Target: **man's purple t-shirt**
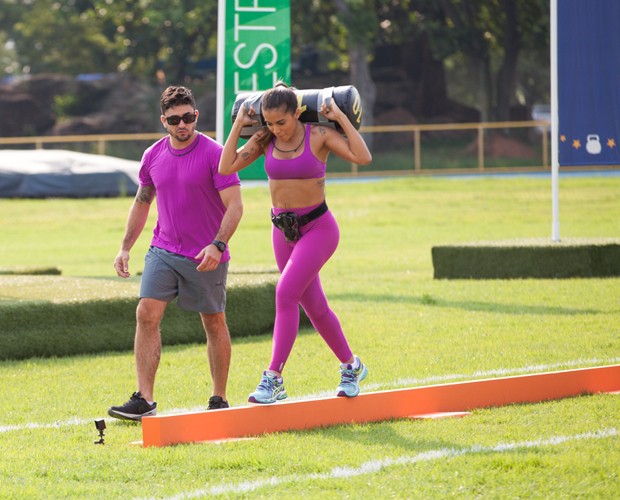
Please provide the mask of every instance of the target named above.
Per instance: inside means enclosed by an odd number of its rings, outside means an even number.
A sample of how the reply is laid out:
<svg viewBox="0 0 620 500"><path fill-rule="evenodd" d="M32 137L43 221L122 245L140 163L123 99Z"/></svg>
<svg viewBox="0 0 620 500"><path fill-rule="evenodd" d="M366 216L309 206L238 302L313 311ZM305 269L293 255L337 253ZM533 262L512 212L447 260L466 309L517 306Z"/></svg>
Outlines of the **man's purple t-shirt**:
<svg viewBox="0 0 620 500"><path fill-rule="evenodd" d="M235 174L225 176L218 174L218 165L223 147L208 136L199 133L194 141L186 148L178 150L171 147L168 135L158 141L146 150L143 155L139 175L140 186L155 186L158 217L153 233L152 245L192 259L206 246L213 241L218 231L226 209L220 197L219 192L232 186L240 185L239 176ZM221 262L227 262L230 258L228 248L222 256Z"/></svg>

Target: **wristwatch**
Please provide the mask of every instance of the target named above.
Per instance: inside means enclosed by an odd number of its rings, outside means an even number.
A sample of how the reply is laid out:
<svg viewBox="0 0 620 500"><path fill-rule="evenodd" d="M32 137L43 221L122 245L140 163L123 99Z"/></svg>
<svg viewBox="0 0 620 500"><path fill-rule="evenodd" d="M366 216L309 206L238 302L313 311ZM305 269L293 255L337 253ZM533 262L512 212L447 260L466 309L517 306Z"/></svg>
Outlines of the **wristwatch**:
<svg viewBox="0 0 620 500"><path fill-rule="evenodd" d="M218 250L223 253L226 251L227 245L226 243L218 240L213 240L212 244L215 245Z"/></svg>

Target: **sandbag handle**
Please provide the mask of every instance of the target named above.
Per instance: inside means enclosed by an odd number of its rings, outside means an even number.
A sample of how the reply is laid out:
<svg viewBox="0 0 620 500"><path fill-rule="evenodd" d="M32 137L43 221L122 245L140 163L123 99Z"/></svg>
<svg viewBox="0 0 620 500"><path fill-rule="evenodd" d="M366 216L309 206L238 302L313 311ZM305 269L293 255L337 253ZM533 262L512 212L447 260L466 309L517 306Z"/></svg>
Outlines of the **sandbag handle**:
<svg viewBox="0 0 620 500"><path fill-rule="evenodd" d="M327 123L331 121L320 113L321 107L324 102L328 107L329 107L333 98L334 86L322 89L318 94L317 103L317 114L319 123Z"/></svg>

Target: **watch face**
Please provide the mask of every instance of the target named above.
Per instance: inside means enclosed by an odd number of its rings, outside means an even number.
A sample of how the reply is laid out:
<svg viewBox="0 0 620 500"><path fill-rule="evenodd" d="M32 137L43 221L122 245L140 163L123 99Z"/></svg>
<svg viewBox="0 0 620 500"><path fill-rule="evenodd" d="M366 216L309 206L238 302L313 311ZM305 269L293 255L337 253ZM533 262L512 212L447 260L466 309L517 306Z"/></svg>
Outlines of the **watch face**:
<svg viewBox="0 0 620 500"><path fill-rule="evenodd" d="M223 253L226 249L226 245L224 242L218 241L214 241L213 244L217 247L219 251Z"/></svg>

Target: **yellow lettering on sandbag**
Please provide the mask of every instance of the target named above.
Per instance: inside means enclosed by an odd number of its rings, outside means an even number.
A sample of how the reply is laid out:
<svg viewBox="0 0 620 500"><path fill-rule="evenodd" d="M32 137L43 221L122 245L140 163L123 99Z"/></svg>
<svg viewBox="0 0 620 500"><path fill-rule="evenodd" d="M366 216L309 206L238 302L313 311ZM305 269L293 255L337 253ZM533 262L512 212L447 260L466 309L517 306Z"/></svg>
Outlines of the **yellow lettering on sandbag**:
<svg viewBox="0 0 620 500"><path fill-rule="evenodd" d="M353 103L352 108L353 112L357 118L356 121L361 124L362 116L362 107L361 100L359 94L358 94L355 99Z"/></svg>
<svg viewBox="0 0 620 500"><path fill-rule="evenodd" d="M297 93L296 95L298 104L298 108L300 108L302 115L307 109L307 105L302 105L303 96L301 94Z"/></svg>

